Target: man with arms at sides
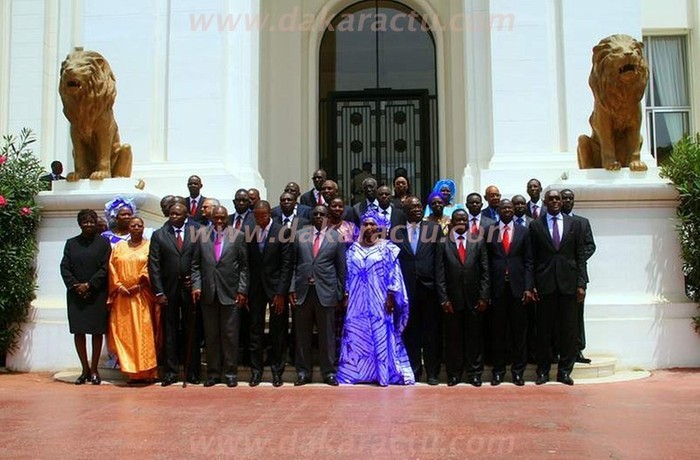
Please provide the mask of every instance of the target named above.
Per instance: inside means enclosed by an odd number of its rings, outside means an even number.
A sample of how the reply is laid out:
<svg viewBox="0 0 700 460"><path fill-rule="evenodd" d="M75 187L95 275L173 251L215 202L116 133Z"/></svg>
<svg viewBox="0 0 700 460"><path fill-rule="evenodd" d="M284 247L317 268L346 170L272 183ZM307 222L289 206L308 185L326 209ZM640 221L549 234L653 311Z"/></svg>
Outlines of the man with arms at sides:
<svg viewBox="0 0 700 460"><path fill-rule="evenodd" d="M562 205L561 212L571 217L579 222L584 242L586 262L595 253L596 247L590 223L588 219L579 215L574 215L573 210L575 202L575 196L573 191L569 189L563 189L560 193L562 201ZM577 302L578 350L576 362L588 364L592 361L584 356L582 352L585 348L586 344L584 318L584 301Z"/></svg>
<svg viewBox="0 0 700 460"><path fill-rule="evenodd" d="M445 321L446 367L449 386L456 386L461 380L466 366L468 383L476 387L482 386L482 374L484 365L482 328L483 314L488 305L490 285L488 264L485 238L469 238L468 233L468 213L461 209L453 211L449 235L441 241L439 254L444 270L444 276L438 285L438 295Z"/></svg>
<svg viewBox="0 0 700 460"><path fill-rule="evenodd" d="M336 231L326 226L328 209L323 206L316 206L312 212L312 226L302 229L295 235L292 249L294 269L294 277L289 297L293 310L296 341L295 350L295 364L297 371L296 387L311 382L312 362L312 336L314 321L319 333L320 370L325 383L332 386L338 386L334 364L336 355L335 318L335 310L342 305L345 289L345 250L346 246Z"/></svg>
<svg viewBox="0 0 700 460"><path fill-rule="evenodd" d="M406 199L404 206L407 218L406 226L397 228L390 233L393 242L400 248L399 259L409 301L409 319L403 334L404 342L417 383L425 367L428 385L439 385L442 333L442 320L437 293L439 283L444 282L444 270L438 252L440 248L438 241L442 233L439 224L429 221L423 221L423 210L420 198L413 196Z"/></svg>
<svg viewBox="0 0 700 460"><path fill-rule="evenodd" d="M198 314L192 301L191 288L191 264L198 235L199 225L187 218L187 210L183 204L177 203L170 207L168 223L154 232L150 243L148 269L150 276L152 290L161 309L164 339L164 375L161 382L162 386L167 386L177 382L179 365L184 362L182 354L187 353L187 343L192 343L188 369L184 369L185 377L189 383L199 384L201 362L199 342L196 337L188 338L188 334L197 330L193 325L194 315Z"/></svg>
<svg viewBox="0 0 700 460"><path fill-rule="evenodd" d="M187 186L189 193L186 204L190 217L194 220L201 224L206 225L206 221L202 216L201 209L203 201L205 198L199 193L203 185L199 176L193 175L188 178Z"/></svg>
<svg viewBox="0 0 700 460"><path fill-rule="evenodd" d="M488 251L491 286L491 330L493 371L491 385L498 385L503 382L508 360L506 355L508 343L513 353L511 370L513 383L518 386L524 385L523 374L527 364L527 316L526 311L534 301L533 288L532 255L531 243L527 227L515 224L513 204L510 200L502 199L499 206L500 221L487 231L489 238L486 245ZM506 331L509 331L508 341Z"/></svg>
<svg viewBox="0 0 700 460"><path fill-rule="evenodd" d="M378 214L383 220L389 224L388 231L400 225L406 225L406 215L401 209L392 204L392 196L390 188L384 185L377 188Z"/></svg>
<svg viewBox="0 0 700 460"><path fill-rule="evenodd" d="M219 200L214 198L204 198L201 209L201 217L207 222L203 225L207 227L211 225L212 213L213 208L220 205Z"/></svg>
<svg viewBox="0 0 700 460"><path fill-rule="evenodd" d="M297 204L294 197L291 193L284 192L279 196L280 204L276 207L278 210L278 214L276 215L272 212L273 220L279 223L295 232L304 227L310 225L310 221L306 218L297 214L296 209Z"/></svg>
<svg viewBox="0 0 700 460"><path fill-rule="evenodd" d="M298 202L300 194L300 189L298 184L294 182L291 182L286 185L284 189L284 193L290 193L293 197L293 201L294 205L293 210L295 215L307 219L310 224L311 218L311 213L312 207L307 206L302 204ZM280 206L275 206L272 210L272 217L274 218L279 217L282 213Z"/></svg>
<svg viewBox="0 0 700 460"><path fill-rule="evenodd" d="M302 194L299 200L300 203L313 208L317 205L325 205L328 203L321 194L321 189L323 184L327 179L326 171L322 169L318 169L312 174L312 179L314 186L312 189Z"/></svg>
<svg viewBox="0 0 700 460"><path fill-rule="evenodd" d="M248 249L249 278L250 340L250 357L251 373L250 386L256 386L261 383L263 370L263 340L267 305L270 304L269 327L272 347L270 357L273 386L278 387L282 385L282 375L284 371L289 319L289 312L286 302L292 275L292 255L289 235L291 231L272 219L269 202L262 200L256 204L253 212L256 225L253 239L247 243Z"/></svg>
<svg viewBox="0 0 700 460"><path fill-rule="evenodd" d="M229 225L234 229L245 233L247 228L250 234L250 231L255 225L252 212L250 210L250 198L246 189L238 189L235 194L233 202L234 204L234 213L229 218Z"/></svg>
<svg viewBox="0 0 700 460"><path fill-rule="evenodd" d="M513 207L514 212L513 221L516 225L528 227L530 223L533 219L527 215L527 205L526 200L523 196L518 194L513 196L511 200Z"/></svg>
<svg viewBox="0 0 700 460"><path fill-rule="evenodd" d="M229 387L237 386L237 375L240 317L240 310L246 308L249 285L248 254L243 233L234 231L228 224L228 214L225 207L219 206L213 209L211 231L196 240L192 264L193 301L197 304L201 299L201 305L206 345L207 367L207 379L204 384L207 388L223 381Z"/></svg>
<svg viewBox="0 0 700 460"><path fill-rule="evenodd" d="M325 203L329 204L334 199L339 197L339 190L338 185L335 181L329 180L325 180L322 186L322 193ZM359 217L352 206L345 205L343 215L341 219L346 221L351 222L357 226L359 226Z"/></svg>
<svg viewBox="0 0 700 460"><path fill-rule="evenodd" d="M370 208L374 210L377 210L379 206L376 196L377 187L378 185L376 179L369 177L362 182L363 198L362 200L357 202L353 207L356 215L361 216Z"/></svg>
<svg viewBox="0 0 700 460"><path fill-rule="evenodd" d="M260 200L260 193L258 189L256 188L251 188L247 190L249 198L250 203L249 208L251 212L254 210L255 206Z"/></svg>
<svg viewBox="0 0 700 460"><path fill-rule="evenodd" d="M501 194L498 188L494 185L490 185L485 189L484 198L487 202L487 206L482 212L482 216L487 217L497 223L499 219L498 208L501 198Z"/></svg>
<svg viewBox="0 0 700 460"><path fill-rule="evenodd" d="M530 363L537 363L535 355L536 351L536 302L533 301L526 309L527 322L526 347L527 361ZM513 205L514 213L513 222L517 225L528 228L533 218L527 215L527 203L525 198L521 195L514 195L511 200Z"/></svg>
<svg viewBox="0 0 700 460"><path fill-rule="evenodd" d="M558 365L557 381L569 385L573 385L573 380L570 376L577 354L577 302L583 302L586 293L587 275L584 238L578 221L561 213L561 196L558 190L550 190L545 193L544 202L548 212L540 219L533 220L529 228L532 243L536 293L539 298L537 309L537 358L538 362L536 384L540 385L548 382L552 359L552 334L556 327L558 331L560 354Z"/></svg>
<svg viewBox="0 0 700 460"><path fill-rule="evenodd" d="M527 182L526 189L528 196L529 194L530 199L527 203L527 207L526 214L534 219L540 218L547 211L543 207L543 203L541 199L542 186L539 180L534 177Z"/></svg>

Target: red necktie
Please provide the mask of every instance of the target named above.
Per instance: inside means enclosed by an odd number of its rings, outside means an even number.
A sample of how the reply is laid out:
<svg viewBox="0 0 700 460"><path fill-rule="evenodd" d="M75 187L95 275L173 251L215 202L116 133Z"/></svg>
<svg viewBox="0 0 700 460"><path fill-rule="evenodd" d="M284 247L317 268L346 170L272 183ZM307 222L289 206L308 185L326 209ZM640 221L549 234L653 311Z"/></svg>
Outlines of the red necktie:
<svg viewBox="0 0 700 460"><path fill-rule="evenodd" d="M317 230L313 245L313 257L316 258L318 254L320 248L321 242L321 232Z"/></svg>
<svg viewBox="0 0 700 460"><path fill-rule="evenodd" d="M192 199L191 200L191 207L190 214L191 216L195 216L196 215L197 205L197 201Z"/></svg>
<svg viewBox="0 0 700 460"><path fill-rule="evenodd" d="M183 247L184 242L183 241L182 234L181 236L182 231L181 229L177 229L176 232L176 245L178 250L181 251Z"/></svg>
<svg viewBox="0 0 700 460"><path fill-rule="evenodd" d="M539 215L538 210L538 206L533 204L533 208L532 212L533 216L533 219L538 219Z"/></svg>
<svg viewBox="0 0 700 460"><path fill-rule="evenodd" d="M235 222L235 226L234 224L235 229L239 230L241 226L242 219L240 215L238 217L237 215Z"/></svg>
<svg viewBox="0 0 700 460"><path fill-rule="evenodd" d="M478 235L479 231L477 224L477 220L476 218L472 218L472 223L470 233L475 236Z"/></svg>
<svg viewBox="0 0 700 460"><path fill-rule="evenodd" d="M318 200L317 204L320 205L324 205L323 198L320 192L318 192Z"/></svg>
<svg viewBox="0 0 700 460"><path fill-rule="evenodd" d="M505 224L504 228L502 240L503 247L506 254L507 256L509 253L510 243L509 230L509 226Z"/></svg>
<svg viewBox="0 0 700 460"><path fill-rule="evenodd" d="M460 261L463 264L463 266L466 260L466 249L464 243L464 236L459 236L458 239L459 240L458 245L458 253Z"/></svg>

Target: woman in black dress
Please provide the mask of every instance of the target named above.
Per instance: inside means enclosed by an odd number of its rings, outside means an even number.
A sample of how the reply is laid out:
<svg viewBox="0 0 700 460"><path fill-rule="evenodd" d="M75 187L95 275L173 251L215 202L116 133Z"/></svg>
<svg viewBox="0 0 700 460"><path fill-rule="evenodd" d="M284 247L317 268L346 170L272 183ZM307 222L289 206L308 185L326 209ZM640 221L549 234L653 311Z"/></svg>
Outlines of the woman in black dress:
<svg viewBox="0 0 700 460"><path fill-rule="evenodd" d="M61 265L61 274L67 289L68 316L70 331L74 336L74 342L82 367L82 372L75 384L84 384L88 379L97 386L101 381L97 368L103 343L103 336L107 328L107 290L108 264L111 251L111 246L107 240L99 236L97 225L97 215L93 210L85 209L79 212L77 218L82 234L67 240ZM92 334L92 361L88 362L86 343L86 334Z"/></svg>

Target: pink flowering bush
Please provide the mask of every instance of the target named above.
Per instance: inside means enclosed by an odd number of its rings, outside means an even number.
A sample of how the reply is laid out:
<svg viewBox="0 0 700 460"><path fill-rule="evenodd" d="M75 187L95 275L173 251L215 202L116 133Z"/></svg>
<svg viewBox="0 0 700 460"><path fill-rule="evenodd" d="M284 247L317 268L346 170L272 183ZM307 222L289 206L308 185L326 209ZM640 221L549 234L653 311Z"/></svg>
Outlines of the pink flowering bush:
<svg viewBox="0 0 700 460"><path fill-rule="evenodd" d="M35 260L37 249L35 237L41 215L35 202L35 195L45 187L39 179L44 171L38 158L34 156L30 146L35 140L31 131L24 128L18 136L4 135L0 144L0 264L3 274L0 278L0 357L4 357L7 352L16 349L22 325L26 321L34 294L36 285Z"/></svg>

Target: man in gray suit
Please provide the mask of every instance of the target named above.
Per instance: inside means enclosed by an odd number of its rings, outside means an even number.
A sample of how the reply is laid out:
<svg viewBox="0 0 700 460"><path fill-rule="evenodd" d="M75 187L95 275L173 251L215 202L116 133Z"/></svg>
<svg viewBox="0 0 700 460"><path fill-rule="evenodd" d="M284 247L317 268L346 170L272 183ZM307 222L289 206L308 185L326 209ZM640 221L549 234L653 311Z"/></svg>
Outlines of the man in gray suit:
<svg viewBox="0 0 700 460"><path fill-rule="evenodd" d="M295 361L298 376L295 387L311 382L311 344L314 319L319 333L319 348L321 371L325 383L334 386L338 385L335 373L334 361L336 353L335 326L335 309L343 301L345 289L345 245L336 231L325 226L327 218L327 207L317 205L312 212L312 227L306 227L296 233L293 246L294 276L289 296L293 309L295 334L296 336Z"/></svg>
<svg viewBox="0 0 700 460"><path fill-rule="evenodd" d="M237 365L240 323L240 309L246 306L249 281L247 250L242 232L236 231L228 225L228 215L226 207L218 206L212 210L212 225L209 230L202 233L196 242L192 263L193 299L195 303L201 300L201 306L206 344L207 368L207 379L204 386L208 387L224 381L228 387L237 387Z"/></svg>

